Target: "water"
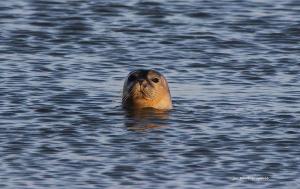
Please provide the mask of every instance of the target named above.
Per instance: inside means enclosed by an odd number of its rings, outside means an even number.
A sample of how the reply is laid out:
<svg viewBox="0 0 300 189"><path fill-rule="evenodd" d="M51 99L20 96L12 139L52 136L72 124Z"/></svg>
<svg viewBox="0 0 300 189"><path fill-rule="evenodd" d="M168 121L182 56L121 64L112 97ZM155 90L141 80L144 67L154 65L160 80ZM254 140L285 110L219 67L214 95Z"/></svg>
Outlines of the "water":
<svg viewBox="0 0 300 189"><path fill-rule="evenodd" d="M89 1L16 0L0 2L0 106L0 187L5 189L26 188L174 188L300 188L300 148L299 144L300 132L300 5L298 0L198 1L194 0L158 1ZM174 109L165 116L150 114L139 117L126 114L120 106L123 81L129 71L141 68L154 68L167 76L173 98Z"/></svg>

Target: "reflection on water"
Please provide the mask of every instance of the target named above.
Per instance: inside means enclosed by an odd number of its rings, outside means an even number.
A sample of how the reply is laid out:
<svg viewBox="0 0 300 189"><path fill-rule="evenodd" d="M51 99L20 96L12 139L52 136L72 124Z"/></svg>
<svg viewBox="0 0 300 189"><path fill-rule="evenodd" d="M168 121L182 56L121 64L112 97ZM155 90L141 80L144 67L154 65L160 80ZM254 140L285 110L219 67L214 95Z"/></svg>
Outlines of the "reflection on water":
<svg viewBox="0 0 300 189"><path fill-rule="evenodd" d="M151 108L146 108L148 109L134 110L125 110L125 117L124 121L125 125L129 130L142 131L150 131L153 129L161 129L167 127L166 122L167 121L169 117L170 111L166 111L153 109Z"/></svg>
<svg viewBox="0 0 300 189"><path fill-rule="evenodd" d="M0 187L9 189L22 188L38 189L43 188L141 188L145 189L160 188L296 188L300 185L299 148L300 130L300 61L300 13L298 0L246 0L242 1L168 0L91 1L77 0L68 1L48 0L0 1L0 177ZM136 112L127 112L121 109L122 84L128 72L137 69L154 69L165 75L168 80L173 100L174 109L164 113L151 110Z"/></svg>

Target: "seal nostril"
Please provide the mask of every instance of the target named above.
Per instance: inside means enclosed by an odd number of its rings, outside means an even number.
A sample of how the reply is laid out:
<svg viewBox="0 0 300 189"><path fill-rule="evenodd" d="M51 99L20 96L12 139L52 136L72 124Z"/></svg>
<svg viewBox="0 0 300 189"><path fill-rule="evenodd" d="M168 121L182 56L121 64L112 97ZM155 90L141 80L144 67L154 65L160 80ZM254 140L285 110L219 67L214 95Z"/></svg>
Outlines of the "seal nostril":
<svg viewBox="0 0 300 189"><path fill-rule="evenodd" d="M138 81L141 86L144 80L140 79Z"/></svg>
<svg viewBox="0 0 300 189"><path fill-rule="evenodd" d="M147 87L149 85L146 83L140 84L144 87Z"/></svg>

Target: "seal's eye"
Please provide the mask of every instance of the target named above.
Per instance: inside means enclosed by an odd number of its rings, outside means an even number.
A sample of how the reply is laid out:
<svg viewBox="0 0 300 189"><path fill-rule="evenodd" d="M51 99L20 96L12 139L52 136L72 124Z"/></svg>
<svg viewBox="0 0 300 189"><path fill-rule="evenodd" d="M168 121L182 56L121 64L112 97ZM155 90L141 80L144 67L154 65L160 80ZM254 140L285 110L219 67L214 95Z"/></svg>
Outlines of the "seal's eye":
<svg viewBox="0 0 300 189"><path fill-rule="evenodd" d="M154 78L151 80L155 83L158 83L159 81L159 79L158 78Z"/></svg>

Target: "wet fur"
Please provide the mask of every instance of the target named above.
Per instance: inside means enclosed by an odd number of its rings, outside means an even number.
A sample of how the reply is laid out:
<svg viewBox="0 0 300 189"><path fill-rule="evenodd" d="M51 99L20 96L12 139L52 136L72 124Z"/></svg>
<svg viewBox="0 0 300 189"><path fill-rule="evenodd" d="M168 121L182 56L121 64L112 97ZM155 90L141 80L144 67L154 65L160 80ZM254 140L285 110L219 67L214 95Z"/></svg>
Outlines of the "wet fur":
<svg viewBox="0 0 300 189"><path fill-rule="evenodd" d="M172 104L170 92L167 82L164 76L157 72L153 70L137 70L130 73L124 83L123 89L123 93L122 102L124 108L130 109L153 108L158 109L167 110L172 108ZM150 76L151 77L159 78L159 83L155 83L150 80ZM130 75L136 75L136 79L132 81L129 81Z"/></svg>

